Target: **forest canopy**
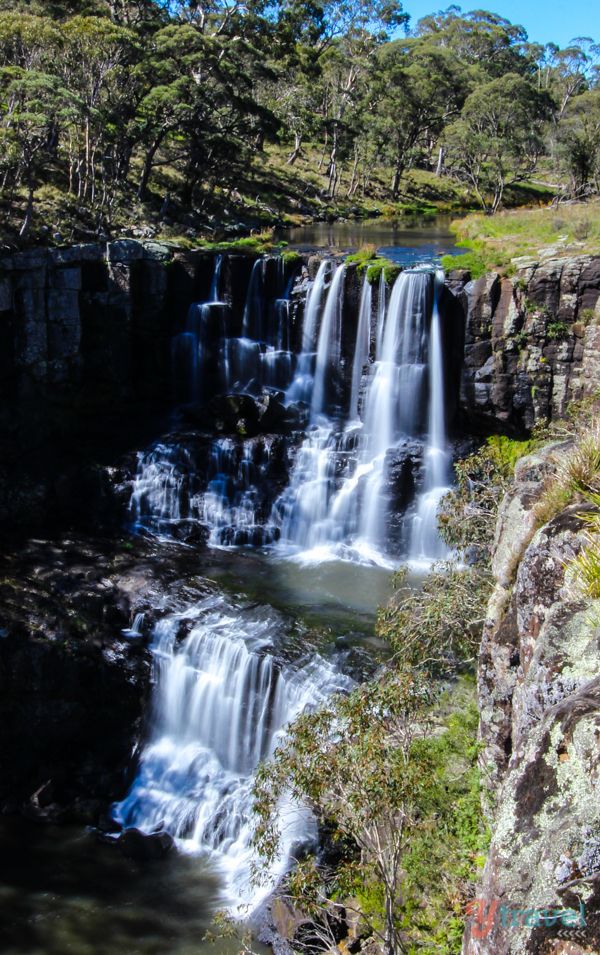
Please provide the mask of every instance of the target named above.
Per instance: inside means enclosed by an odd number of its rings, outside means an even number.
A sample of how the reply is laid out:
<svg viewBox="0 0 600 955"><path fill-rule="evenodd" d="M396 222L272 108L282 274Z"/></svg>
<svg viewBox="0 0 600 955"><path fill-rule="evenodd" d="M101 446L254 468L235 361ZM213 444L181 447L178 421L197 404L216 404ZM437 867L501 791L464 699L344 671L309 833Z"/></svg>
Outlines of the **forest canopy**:
<svg viewBox="0 0 600 955"><path fill-rule="evenodd" d="M22 237L30 230L38 201L63 201L67 208L87 211L90 232L109 232L117 210L123 206L161 218L188 213L190 225L210 225L212 213L229 204L248 214L251 208L307 210L311 203L361 202L372 195L382 202L398 203L409 170L459 185L467 199L491 213L501 207L511 186L538 178L564 197L585 198L600 191L600 48L589 38L574 39L567 48L531 43L524 28L483 9L465 14L456 5L413 23L397 0L248 0L244 3L192 0L0 0L0 178L2 217L18 218Z"/></svg>

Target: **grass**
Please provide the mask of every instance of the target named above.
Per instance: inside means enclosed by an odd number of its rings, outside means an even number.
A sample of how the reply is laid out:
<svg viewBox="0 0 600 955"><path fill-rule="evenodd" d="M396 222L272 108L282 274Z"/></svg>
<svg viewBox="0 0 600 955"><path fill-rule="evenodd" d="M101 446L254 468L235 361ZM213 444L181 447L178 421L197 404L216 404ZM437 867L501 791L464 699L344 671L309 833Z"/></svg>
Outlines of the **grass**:
<svg viewBox="0 0 600 955"><path fill-rule="evenodd" d="M378 283L383 272L385 282L389 285L393 284L401 270L399 265L384 257L378 255L376 246L367 243L356 252L346 257L346 263L356 264L359 274L364 275L366 272L366 277L370 284L374 284Z"/></svg>
<svg viewBox="0 0 600 955"><path fill-rule="evenodd" d="M470 250L461 255L446 255L442 257L441 262L442 267L446 273L460 269L469 271L472 279L478 279L488 271L488 266L481 254L473 250ZM464 242L459 242L458 245L463 246Z"/></svg>
<svg viewBox="0 0 600 955"><path fill-rule="evenodd" d="M452 260L448 256L444 268L469 268L469 258L476 271L498 269L510 274L521 263L513 261L520 259L538 261L541 256L552 257L570 254L596 253L600 244L600 199L593 202L551 207L515 209L488 216L472 214L451 224L459 237L460 245L470 250L466 255Z"/></svg>
<svg viewBox="0 0 600 955"><path fill-rule="evenodd" d="M600 494L600 419L595 419L590 426L575 438L575 442L571 450L566 456L562 455L558 462L557 473L548 483L535 509L536 522L539 527L545 524L571 503L597 498Z"/></svg>
<svg viewBox="0 0 600 955"><path fill-rule="evenodd" d="M600 599L600 494L589 494L587 499L596 507L596 512L585 518L588 527L583 548L579 554L572 562L571 566L586 596L594 600Z"/></svg>

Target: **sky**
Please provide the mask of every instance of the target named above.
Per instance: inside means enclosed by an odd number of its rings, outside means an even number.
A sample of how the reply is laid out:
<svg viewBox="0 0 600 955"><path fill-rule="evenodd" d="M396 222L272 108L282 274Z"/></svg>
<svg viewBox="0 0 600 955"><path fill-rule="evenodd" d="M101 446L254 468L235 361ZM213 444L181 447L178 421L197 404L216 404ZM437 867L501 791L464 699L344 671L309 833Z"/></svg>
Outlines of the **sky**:
<svg viewBox="0 0 600 955"><path fill-rule="evenodd" d="M562 47L566 46L572 38L579 36L590 36L600 43L600 0L483 0L469 3L461 0L455 0L464 12L476 9L489 10L525 27L532 42L546 43L553 42ZM416 24L417 20L423 16L448 7L452 0L440 3L435 0L404 0L403 7L411 17L411 29Z"/></svg>

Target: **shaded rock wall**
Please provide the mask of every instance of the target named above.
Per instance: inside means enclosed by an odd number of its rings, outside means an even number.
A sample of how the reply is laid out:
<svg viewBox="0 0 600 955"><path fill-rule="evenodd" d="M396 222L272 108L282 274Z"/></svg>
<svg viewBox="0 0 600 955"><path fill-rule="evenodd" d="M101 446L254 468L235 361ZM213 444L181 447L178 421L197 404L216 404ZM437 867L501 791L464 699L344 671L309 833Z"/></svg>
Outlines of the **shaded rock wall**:
<svg viewBox="0 0 600 955"><path fill-rule="evenodd" d="M460 402L465 428L485 433L498 432L525 433L538 422L561 416L570 402L594 394L600 383L600 256L583 256L557 259L520 269L511 279L492 273L470 282L468 273L455 272L448 275L448 286L462 306L465 318L464 358Z"/></svg>
<svg viewBox="0 0 600 955"><path fill-rule="evenodd" d="M569 506L544 526L537 528L534 510L545 480L550 479L567 447L559 443L518 462L514 485L500 508L493 567L495 588L488 607L478 670L482 777L492 829L492 841L478 896L484 900L484 919L467 921L464 955L516 955L520 953L594 952L600 950L600 677L600 606L584 600L567 566L584 544L584 505ZM569 932L563 924L540 924L538 910L578 908L581 901L586 907L586 927L576 926Z"/></svg>

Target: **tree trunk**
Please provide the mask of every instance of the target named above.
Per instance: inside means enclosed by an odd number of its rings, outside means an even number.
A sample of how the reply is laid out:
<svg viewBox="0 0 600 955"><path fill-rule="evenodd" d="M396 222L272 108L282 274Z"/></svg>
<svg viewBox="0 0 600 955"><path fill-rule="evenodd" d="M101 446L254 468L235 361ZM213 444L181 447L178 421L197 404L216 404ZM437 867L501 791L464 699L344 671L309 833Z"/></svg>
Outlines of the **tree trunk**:
<svg viewBox="0 0 600 955"><path fill-rule="evenodd" d="M287 159L287 165L293 165L302 153L302 134L294 133L295 139L294 149Z"/></svg>
<svg viewBox="0 0 600 955"><path fill-rule="evenodd" d="M391 191L393 200L396 201L398 197L399 193L400 184L402 176L404 170L401 164L397 163L395 167L394 172L392 183Z"/></svg>
<svg viewBox="0 0 600 955"><path fill-rule="evenodd" d="M436 176L440 177L442 174L444 164L445 154L445 150L443 146L440 146L438 155L438 159L436 169Z"/></svg>
<svg viewBox="0 0 600 955"><path fill-rule="evenodd" d="M143 201L148 198L148 184L151 176L154 158L157 151L163 138L164 134L157 137L146 153L142 174L138 188L137 195L139 200Z"/></svg>
<svg viewBox="0 0 600 955"><path fill-rule="evenodd" d="M28 196L26 214L19 233L20 237L22 238L28 235L32 223L34 203L34 187L31 179L31 175L29 175Z"/></svg>

